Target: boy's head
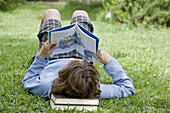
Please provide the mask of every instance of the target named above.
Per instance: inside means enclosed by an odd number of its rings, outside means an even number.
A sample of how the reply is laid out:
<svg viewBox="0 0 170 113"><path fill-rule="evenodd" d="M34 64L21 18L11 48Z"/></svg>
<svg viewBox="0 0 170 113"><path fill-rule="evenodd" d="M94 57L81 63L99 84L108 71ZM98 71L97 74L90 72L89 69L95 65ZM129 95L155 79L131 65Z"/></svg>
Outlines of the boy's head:
<svg viewBox="0 0 170 113"><path fill-rule="evenodd" d="M99 97L101 92L99 88L99 74L96 68L90 63L84 60L74 60L70 62L66 67L59 71L59 78L55 79L52 85L51 93L58 94L62 94L70 97L87 98Z"/></svg>

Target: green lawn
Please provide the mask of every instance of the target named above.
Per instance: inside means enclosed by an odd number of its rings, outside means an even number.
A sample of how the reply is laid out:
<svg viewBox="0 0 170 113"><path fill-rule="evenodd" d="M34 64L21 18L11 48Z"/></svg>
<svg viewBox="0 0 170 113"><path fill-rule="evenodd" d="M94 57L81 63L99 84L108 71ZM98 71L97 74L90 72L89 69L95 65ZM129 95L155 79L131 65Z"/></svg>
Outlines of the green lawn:
<svg viewBox="0 0 170 113"><path fill-rule="evenodd" d="M159 29L152 28L148 29L140 27L138 28L130 28L125 25L116 25L98 21L97 16L99 17L101 13L101 9L94 8L89 15L92 16L92 22L94 25L95 30L94 34L100 38L100 48L108 52L117 59L130 78L132 79L136 90L136 94L130 97L122 99L117 99L101 100L99 105L98 112L165 112L169 112L170 108L170 89L169 85L170 71L170 29ZM38 4L24 4L24 5L11 12L0 12L0 82L0 112L8 112L6 113L15 112L56 112L50 108L48 99L42 98L29 93L22 88L21 83L27 71L28 67L28 63L32 56L36 55L38 51L38 39L36 36L38 32L39 28L40 21L45 10L49 8L56 8L61 12L63 25L68 25L70 22L71 15L74 9L70 10L69 7ZM96 66L100 73L101 79L101 83L109 84L113 82L112 80L102 68L102 64L101 66L98 62ZM90 12L90 8L86 10ZM87 7L83 7L84 10Z"/></svg>

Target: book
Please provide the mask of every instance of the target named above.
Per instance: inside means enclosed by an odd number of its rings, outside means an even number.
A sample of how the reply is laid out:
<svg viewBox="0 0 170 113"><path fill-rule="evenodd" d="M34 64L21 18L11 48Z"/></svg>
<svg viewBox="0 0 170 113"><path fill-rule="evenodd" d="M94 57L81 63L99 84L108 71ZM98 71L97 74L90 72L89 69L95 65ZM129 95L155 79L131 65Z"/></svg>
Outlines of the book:
<svg viewBox="0 0 170 113"><path fill-rule="evenodd" d="M72 51L75 50L81 54L82 55L90 59L91 61L96 62L98 61L93 57L93 53L97 54L98 52L99 38L98 38L94 35L81 26L82 25L76 24L71 24L71 25L63 27L49 31L49 42L53 41L57 41L58 43L58 44L55 49L53 53L52 54L52 55L56 54L55 55L63 53L67 53Z"/></svg>
<svg viewBox="0 0 170 113"><path fill-rule="evenodd" d="M95 106L89 105L91 106L85 105L71 105L69 104L65 105L61 105L55 104L53 100L50 99L50 105L52 109L61 110L69 109L67 110L74 109L81 110L85 109L83 110L96 111L98 107L99 106Z"/></svg>
<svg viewBox="0 0 170 113"><path fill-rule="evenodd" d="M98 104L99 106L99 98L87 98L83 99L77 98L72 98L61 95L51 94L50 105L52 109L62 109L60 110L67 109L72 109L77 108L75 109L81 110L83 109L92 111L93 110L97 110Z"/></svg>
<svg viewBox="0 0 170 113"><path fill-rule="evenodd" d="M65 104L80 105L98 105L99 103L99 98L87 98L83 99L75 98L71 98L61 95L57 95L51 94L51 98L55 103L56 104Z"/></svg>

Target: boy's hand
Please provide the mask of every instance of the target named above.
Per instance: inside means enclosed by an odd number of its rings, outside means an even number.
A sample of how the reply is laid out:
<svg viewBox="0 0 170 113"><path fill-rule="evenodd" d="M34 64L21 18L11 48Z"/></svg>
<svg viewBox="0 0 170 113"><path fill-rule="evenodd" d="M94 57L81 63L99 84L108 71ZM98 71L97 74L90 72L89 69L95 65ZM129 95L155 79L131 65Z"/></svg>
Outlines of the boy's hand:
<svg viewBox="0 0 170 113"><path fill-rule="evenodd" d="M99 62L105 65L112 59L112 56L107 53L108 52L103 51L102 52L100 48L98 51L98 55L94 54L93 55Z"/></svg>
<svg viewBox="0 0 170 113"><path fill-rule="evenodd" d="M58 43L55 41L53 41L49 43L49 41L47 41L40 50L39 55L43 58L45 58L52 54L52 52L53 52L55 48Z"/></svg>

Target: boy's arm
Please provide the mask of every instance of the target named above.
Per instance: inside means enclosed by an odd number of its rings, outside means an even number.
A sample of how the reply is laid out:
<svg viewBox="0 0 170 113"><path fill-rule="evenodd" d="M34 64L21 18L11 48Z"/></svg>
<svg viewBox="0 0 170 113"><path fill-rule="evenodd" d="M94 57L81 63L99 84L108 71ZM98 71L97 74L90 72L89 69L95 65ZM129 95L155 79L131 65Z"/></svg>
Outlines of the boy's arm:
<svg viewBox="0 0 170 113"><path fill-rule="evenodd" d="M24 89L28 89L31 92L38 95L43 97L47 97L49 92L50 84L48 83L52 82L47 78L45 78L45 76L41 73L44 69L44 68L47 64L48 60L46 59L45 58L49 56L53 51L57 42L53 42L49 43L48 40L41 49L38 55L36 56L34 61L28 70L27 73L22 82L22 84L24 88Z"/></svg>
<svg viewBox="0 0 170 113"><path fill-rule="evenodd" d="M94 56L97 60L103 64L104 64L104 67L103 67L107 73L111 76L114 81L113 83L115 83L113 84L107 84L109 85L105 84L100 84L101 94L100 98L102 99L117 98L122 98L130 96L134 94L135 92L135 90L131 80L126 74L125 72L120 65L116 60L116 59L112 57L107 53L103 51L102 52L99 48L98 55L93 54L95 55ZM115 84L116 84L117 85L113 85Z"/></svg>
<svg viewBox="0 0 170 113"><path fill-rule="evenodd" d="M32 64L28 70L22 82L22 85L24 89L28 89L31 93L44 97L47 97L48 96L49 86L44 84L43 82L48 82L49 84L50 80L48 78L44 79L43 77L46 77L42 75L41 72L42 70L43 72L44 68L47 64L48 60L47 60L43 58L38 55L35 58L34 62ZM44 80L46 81L43 81Z"/></svg>
<svg viewBox="0 0 170 113"><path fill-rule="evenodd" d="M135 90L131 80L126 74L125 72L120 65L116 60L117 59L112 58L110 62L103 67L107 73L111 76L114 81L113 83L115 83L113 84L102 84L100 86L102 92L101 94L101 98L106 98L104 99L113 98L122 98L130 96L134 94L135 92ZM117 85L113 85L115 84L116 84Z"/></svg>

